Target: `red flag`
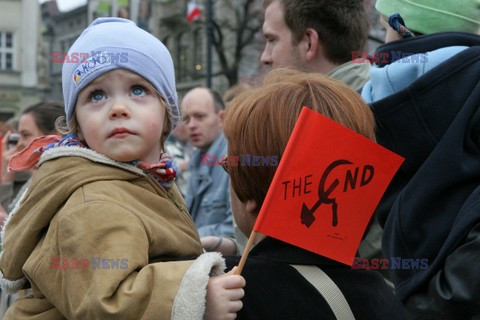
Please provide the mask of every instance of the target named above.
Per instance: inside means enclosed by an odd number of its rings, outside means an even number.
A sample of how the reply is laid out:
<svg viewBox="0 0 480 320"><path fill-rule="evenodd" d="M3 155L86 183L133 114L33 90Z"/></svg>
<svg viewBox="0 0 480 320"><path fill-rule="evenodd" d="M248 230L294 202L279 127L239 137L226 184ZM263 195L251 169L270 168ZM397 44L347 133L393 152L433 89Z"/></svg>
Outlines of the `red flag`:
<svg viewBox="0 0 480 320"><path fill-rule="evenodd" d="M201 13L200 9L198 5L195 1L191 1L188 3L187 10L187 17L186 17L188 22L191 23L201 18Z"/></svg>
<svg viewBox="0 0 480 320"><path fill-rule="evenodd" d="M370 219L384 192L404 159L372 141L304 106L287 145L283 156L269 189L253 230L346 264L351 265L362 237Z"/></svg>

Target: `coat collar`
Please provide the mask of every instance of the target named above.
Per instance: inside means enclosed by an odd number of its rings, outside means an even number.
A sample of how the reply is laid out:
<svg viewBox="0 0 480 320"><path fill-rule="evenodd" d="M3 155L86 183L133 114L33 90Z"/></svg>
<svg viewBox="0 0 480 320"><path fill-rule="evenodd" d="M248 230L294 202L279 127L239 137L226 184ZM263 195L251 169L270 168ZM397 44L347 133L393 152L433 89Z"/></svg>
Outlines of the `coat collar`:
<svg viewBox="0 0 480 320"><path fill-rule="evenodd" d="M91 149L79 147L63 146L61 147L53 148L45 151L42 155L37 165L39 167L45 162L51 160L63 157L79 157L87 159L97 163L107 164L108 165L126 170L144 177L146 174L139 168L126 163L119 162L112 159Z"/></svg>

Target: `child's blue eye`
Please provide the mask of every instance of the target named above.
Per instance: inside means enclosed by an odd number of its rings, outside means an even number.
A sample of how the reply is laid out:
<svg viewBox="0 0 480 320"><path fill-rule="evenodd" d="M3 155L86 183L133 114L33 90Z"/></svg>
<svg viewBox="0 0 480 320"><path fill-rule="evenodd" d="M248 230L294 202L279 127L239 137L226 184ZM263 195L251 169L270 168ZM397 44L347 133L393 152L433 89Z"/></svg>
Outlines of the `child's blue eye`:
<svg viewBox="0 0 480 320"><path fill-rule="evenodd" d="M146 89L142 86L134 86L133 88L132 86L131 92L133 96L145 96L146 94Z"/></svg>
<svg viewBox="0 0 480 320"><path fill-rule="evenodd" d="M105 98L104 92L100 90L96 90L92 92L90 96L90 101L95 102L97 102Z"/></svg>

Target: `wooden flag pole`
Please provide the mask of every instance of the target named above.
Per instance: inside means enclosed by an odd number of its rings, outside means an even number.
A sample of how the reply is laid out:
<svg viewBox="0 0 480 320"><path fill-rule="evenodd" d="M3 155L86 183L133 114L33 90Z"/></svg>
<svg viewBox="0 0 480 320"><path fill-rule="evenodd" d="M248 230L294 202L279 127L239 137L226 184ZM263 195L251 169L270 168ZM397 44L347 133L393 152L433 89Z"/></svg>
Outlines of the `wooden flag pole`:
<svg viewBox="0 0 480 320"><path fill-rule="evenodd" d="M252 231L246 246L241 257L237 270L235 270L235 275L240 275L242 271L248 257L250 251L252 247L256 237L257 232L252 230Z"/></svg>

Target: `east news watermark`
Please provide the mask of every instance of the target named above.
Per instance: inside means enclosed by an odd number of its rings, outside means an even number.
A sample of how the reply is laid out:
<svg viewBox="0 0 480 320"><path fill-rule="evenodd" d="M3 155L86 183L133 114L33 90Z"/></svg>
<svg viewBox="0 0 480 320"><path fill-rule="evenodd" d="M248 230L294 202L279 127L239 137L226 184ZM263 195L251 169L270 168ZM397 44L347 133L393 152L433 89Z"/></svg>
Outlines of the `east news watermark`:
<svg viewBox="0 0 480 320"><path fill-rule="evenodd" d="M80 52L75 52L67 53L59 51L51 51L51 63L75 63L73 64L82 63L90 63L89 67L92 68L97 64L105 64L106 62L117 63L128 63L128 53L126 52L115 53L103 51Z"/></svg>
<svg viewBox="0 0 480 320"><path fill-rule="evenodd" d="M201 166L278 166L279 162L279 157L276 155L266 156L246 154L243 154L239 156L223 156L219 157L214 155L206 154L201 154Z"/></svg>
<svg viewBox="0 0 480 320"><path fill-rule="evenodd" d="M356 269L375 270L384 269L399 270L397 269L406 270L424 270L428 269L428 259L426 258L417 259L396 257L386 258L374 258L368 259L359 257L355 257L353 260L352 269Z"/></svg>
<svg viewBox="0 0 480 320"><path fill-rule="evenodd" d="M396 62L401 63L423 64L428 62L428 53L417 53L417 54L399 51L383 52L374 52L370 54L366 52L356 51L351 51L352 59L352 63L372 63L376 64L381 63L383 64Z"/></svg>
<svg viewBox="0 0 480 320"><path fill-rule="evenodd" d="M98 257L92 257L91 259L81 258L74 258L70 259L58 257L51 257L51 268L56 270L61 269L100 269L104 270L127 269L128 267L128 258L118 258L114 259Z"/></svg>

